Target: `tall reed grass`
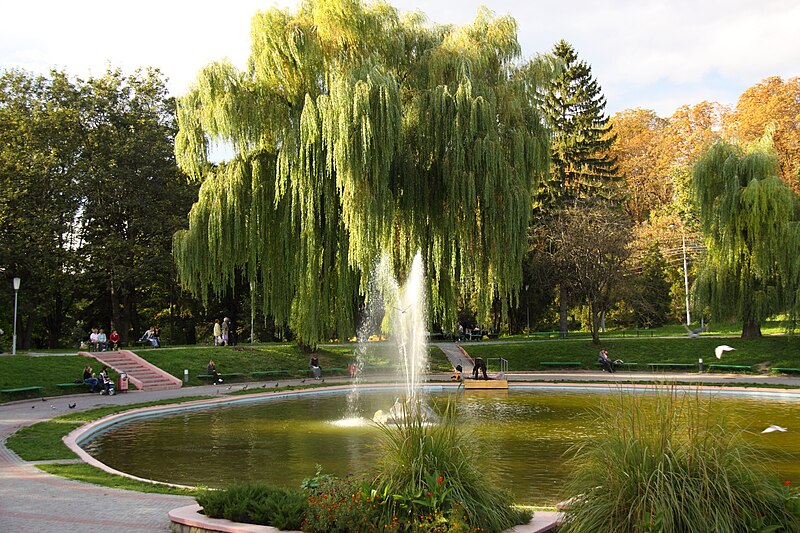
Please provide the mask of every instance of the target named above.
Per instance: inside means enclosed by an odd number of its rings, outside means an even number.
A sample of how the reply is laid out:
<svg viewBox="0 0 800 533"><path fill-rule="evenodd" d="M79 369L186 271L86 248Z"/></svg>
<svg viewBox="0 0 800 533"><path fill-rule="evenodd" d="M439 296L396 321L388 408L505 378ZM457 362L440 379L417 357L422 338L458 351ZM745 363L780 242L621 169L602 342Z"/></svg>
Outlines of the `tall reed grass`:
<svg viewBox="0 0 800 533"><path fill-rule="evenodd" d="M790 493L765 467L764 457L741 439L741 431L729 429L719 415L710 409L713 397L702 396L697 390L687 390L672 385L653 389L653 394L646 395L623 391L612 401L595 409L600 422L598 440L577 445L574 451L574 474L567 487L568 494L573 494L561 532L576 533L617 532L689 532L800 531L800 518L789 508Z"/></svg>
<svg viewBox="0 0 800 533"><path fill-rule="evenodd" d="M383 497L385 521L408 520L408 531L434 530L499 532L530 520L530 512L517 510L512 507L513 499L510 493L499 488L499 484L487 469L470 433L457 421L455 401L449 400L437 423L429 423L417 398L405 404L400 419L380 426L382 434L379 444L382 458L377 466L377 475L372 484L374 493ZM425 528L423 523L437 519L450 525L439 528Z"/></svg>

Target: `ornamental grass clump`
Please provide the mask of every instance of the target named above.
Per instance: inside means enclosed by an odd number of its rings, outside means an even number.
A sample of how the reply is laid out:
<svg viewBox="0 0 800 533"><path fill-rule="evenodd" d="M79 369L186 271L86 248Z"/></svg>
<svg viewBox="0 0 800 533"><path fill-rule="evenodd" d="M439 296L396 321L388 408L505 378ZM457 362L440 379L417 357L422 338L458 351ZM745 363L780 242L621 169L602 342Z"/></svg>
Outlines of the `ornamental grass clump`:
<svg viewBox="0 0 800 533"><path fill-rule="evenodd" d="M765 458L741 439L741 432L725 426L723 417L710 409L714 398L701 397L699 393L671 386L655 389L653 396L622 391L613 401L598 408L599 432L596 440L575 447L573 476L566 489L572 494L560 533L594 533L599 531L630 532L689 532L800 531L800 520L794 509L795 494L776 480L765 466Z"/></svg>
<svg viewBox="0 0 800 533"><path fill-rule="evenodd" d="M195 497L205 515L214 518L224 518L232 521L272 526L282 530L296 530L300 528L306 511L306 496L300 491L273 487L260 482L233 484L223 490L208 490Z"/></svg>
<svg viewBox="0 0 800 533"><path fill-rule="evenodd" d="M530 520L531 512L514 509L512 496L493 479L471 437L457 422L455 404L450 400L438 422L429 422L417 398L405 403L398 420L379 425L382 434L379 445L382 452L375 479L371 484L371 499L380 504L384 525L395 527L400 531L431 532L451 532L470 531L499 532Z"/></svg>

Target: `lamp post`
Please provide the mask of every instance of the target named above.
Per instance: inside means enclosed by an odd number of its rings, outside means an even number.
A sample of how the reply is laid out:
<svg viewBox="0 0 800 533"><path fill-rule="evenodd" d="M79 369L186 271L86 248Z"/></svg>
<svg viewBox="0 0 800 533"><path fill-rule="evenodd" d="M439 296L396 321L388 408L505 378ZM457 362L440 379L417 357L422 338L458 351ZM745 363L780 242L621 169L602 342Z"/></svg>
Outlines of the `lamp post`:
<svg viewBox="0 0 800 533"><path fill-rule="evenodd" d="M683 264L683 268L685 291L686 322L687 327L691 325L690 306L689 293L688 270L686 246L685 234L683 226L681 226L682 250ZM675 224L670 224L670 228L675 228Z"/></svg>
<svg viewBox="0 0 800 533"><path fill-rule="evenodd" d="M13 323L12 346L12 355L16 354L17 327L17 314L18 292L22 280L18 277L14 277L13 280L13 287L15 292L14 303Z"/></svg>
<svg viewBox="0 0 800 533"><path fill-rule="evenodd" d="M529 285L525 285L526 297L526 313L527 325L526 334L530 334L530 330L529 309L529 297L528 293Z"/></svg>

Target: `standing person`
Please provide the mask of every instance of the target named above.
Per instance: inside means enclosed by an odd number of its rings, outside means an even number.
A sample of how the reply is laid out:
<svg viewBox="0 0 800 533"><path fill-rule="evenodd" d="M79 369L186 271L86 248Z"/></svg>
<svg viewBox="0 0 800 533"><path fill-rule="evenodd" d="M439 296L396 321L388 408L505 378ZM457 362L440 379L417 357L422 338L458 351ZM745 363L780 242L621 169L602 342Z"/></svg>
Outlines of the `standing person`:
<svg viewBox="0 0 800 533"><path fill-rule="evenodd" d="M220 323L219 319L215 319L213 328L214 346L218 346L222 344L222 332Z"/></svg>
<svg viewBox="0 0 800 533"><path fill-rule="evenodd" d="M112 345L113 346L113 350L117 350L120 339L120 335L116 329L115 330L114 328L109 336L109 341Z"/></svg>
<svg viewBox="0 0 800 533"><path fill-rule="evenodd" d="M487 372L487 368L485 363L483 359L479 356L474 359L473 375L473 379L478 380L479 371L482 371L483 379L488 380Z"/></svg>
<svg viewBox="0 0 800 533"><path fill-rule="evenodd" d="M228 346L235 346L237 341L237 336L236 327L233 320L228 320Z"/></svg>
<svg viewBox="0 0 800 533"><path fill-rule="evenodd" d="M221 327L222 341L222 345L227 346L228 345L230 328L229 327L229 317L224 317Z"/></svg>

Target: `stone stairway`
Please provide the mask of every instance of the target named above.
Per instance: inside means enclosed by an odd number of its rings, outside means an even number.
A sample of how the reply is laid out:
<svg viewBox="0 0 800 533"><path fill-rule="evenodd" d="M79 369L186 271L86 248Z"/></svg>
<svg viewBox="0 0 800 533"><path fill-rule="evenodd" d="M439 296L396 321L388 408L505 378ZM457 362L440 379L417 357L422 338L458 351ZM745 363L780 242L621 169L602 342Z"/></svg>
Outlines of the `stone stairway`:
<svg viewBox="0 0 800 533"><path fill-rule="evenodd" d="M178 379L138 356L130 350L119 350L117 351L93 352L79 352L79 355L94 358L119 373L126 373L131 384L140 390L152 391L159 390L178 389L182 387L182 381Z"/></svg>

